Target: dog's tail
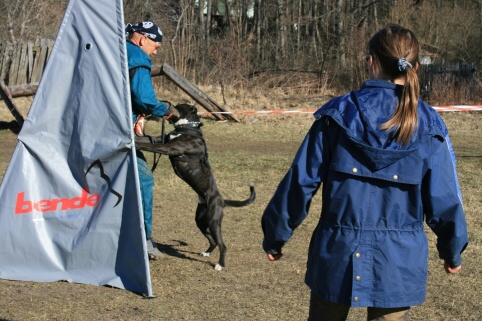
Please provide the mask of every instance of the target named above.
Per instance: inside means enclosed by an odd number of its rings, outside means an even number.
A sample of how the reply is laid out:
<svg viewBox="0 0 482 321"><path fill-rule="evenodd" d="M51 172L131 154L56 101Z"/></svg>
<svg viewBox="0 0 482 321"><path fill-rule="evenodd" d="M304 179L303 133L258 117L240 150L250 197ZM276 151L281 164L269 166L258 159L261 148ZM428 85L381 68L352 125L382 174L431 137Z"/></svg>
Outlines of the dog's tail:
<svg viewBox="0 0 482 321"><path fill-rule="evenodd" d="M224 204L225 206L234 207L241 207L246 206L254 202L256 195L254 185L254 183L251 183L249 189L250 187L250 196L245 200L237 201L239 200L224 200Z"/></svg>

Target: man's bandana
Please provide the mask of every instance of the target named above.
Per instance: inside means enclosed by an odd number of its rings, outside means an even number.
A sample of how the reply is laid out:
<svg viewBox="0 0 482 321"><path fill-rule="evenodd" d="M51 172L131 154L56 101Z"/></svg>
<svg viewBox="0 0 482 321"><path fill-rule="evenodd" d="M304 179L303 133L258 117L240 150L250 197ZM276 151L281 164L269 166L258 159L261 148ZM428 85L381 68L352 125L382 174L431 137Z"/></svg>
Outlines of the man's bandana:
<svg viewBox="0 0 482 321"><path fill-rule="evenodd" d="M140 22L133 24L127 23L125 29L127 38L128 37L133 33L136 32L146 36L152 40L153 41L160 44L162 41L163 36L162 33L161 29L155 24L149 21L145 21L147 22Z"/></svg>

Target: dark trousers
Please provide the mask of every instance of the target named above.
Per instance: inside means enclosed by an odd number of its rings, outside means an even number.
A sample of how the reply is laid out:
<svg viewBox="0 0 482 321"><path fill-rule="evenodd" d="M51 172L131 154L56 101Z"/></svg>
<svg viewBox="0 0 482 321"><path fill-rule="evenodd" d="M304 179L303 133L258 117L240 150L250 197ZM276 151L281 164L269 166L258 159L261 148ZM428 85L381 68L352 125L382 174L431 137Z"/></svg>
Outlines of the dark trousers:
<svg viewBox="0 0 482 321"><path fill-rule="evenodd" d="M346 320L351 306L332 302L323 299L311 293L309 313L308 321L342 321ZM394 308L383 308L367 307L367 321L403 321L408 320L409 311L410 307Z"/></svg>

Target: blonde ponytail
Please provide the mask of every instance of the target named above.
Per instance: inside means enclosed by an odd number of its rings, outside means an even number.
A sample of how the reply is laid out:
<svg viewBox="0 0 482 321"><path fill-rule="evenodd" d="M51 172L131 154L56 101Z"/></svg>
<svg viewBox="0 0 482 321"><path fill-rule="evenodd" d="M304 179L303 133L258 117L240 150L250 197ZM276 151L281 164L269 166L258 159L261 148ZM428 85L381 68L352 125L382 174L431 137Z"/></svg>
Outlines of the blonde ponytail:
<svg viewBox="0 0 482 321"><path fill-rule="evenodd" d="M405 81L401 96L394 112L388 120L379 126L380 130L390 131L394 130L394 136L397 142L403 145L407 145L414 133L418 125L418 102L420 94L419 81L416 71L418 64L419 43L416 37L410 30L395 24L390 24L375 34L370 41L368 47L370 54L376 56L376 59L380 66L382 73L390 79L397 79L404 75Z"/></svg>
<svg viewBox="0 0 482 321"><path fill-rule="evenodd" d="M418 77L415 70L411 68L407 68L406 72L405 83L399 102L391 118L379 127L382 130L390 131L395 129L394 135L398 143L405 145L409 142L414 132L418 125L418 101L420 93Z"/></svg>

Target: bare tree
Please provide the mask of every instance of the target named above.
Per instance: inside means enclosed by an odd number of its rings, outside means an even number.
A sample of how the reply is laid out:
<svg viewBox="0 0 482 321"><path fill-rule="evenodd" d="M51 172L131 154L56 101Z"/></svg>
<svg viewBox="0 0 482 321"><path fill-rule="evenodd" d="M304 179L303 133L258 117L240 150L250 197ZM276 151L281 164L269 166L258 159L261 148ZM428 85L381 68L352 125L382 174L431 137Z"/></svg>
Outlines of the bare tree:
<svg viewBox="0 0 482 321"><path fill-rule="evenodd" d="M10 41L14 42L19 39L23 39L27 36L34 37L43 35L36 34L37 27L36 22L40 20L44 16L43 14L49 6L49 2L38 0L2 0L4 7L4 13L8 37Z"/></svg>
<svg viewBox="0 0 482 321"><path fill-rule="evenodd" d="M366 75L365 65L361 58L366 50L366 43L373 33L389 22L399 23L415 31L426 48L437 48L432 57L438 60L482 63L482 55L479 48L482 40L482 0L438 0L434 1L414 0L362 0L358 1L332 0L173 0L166 1L140 0L124 0L125 22L135 22L149 19L161 25L167 41L170 45L166 55L158 55L165 61L173 64L178 71L196 81L205 82L211 79L226 79L225 85L239 81L249 82L251 76L276 71L278 77L281 71L294 71L309 74L317 74L320 79L333 79L332 85L352 87L358 84ZM0 27L3 40L16 41L55 36L68 0L0 0L0 17L4 22ZM248 10L254 10L254 16L248 14Z"/></svg>
<svg viewBox="0 0 482 321"><path fill-rule="evenodd" d="M277 48L279 53L279 57L283 60L286 56L286 44L287 30L285 14L285 0L276 0L277 10L277 18L276 22L278 34L278 40L277 38L278 43Z"/></svg>

